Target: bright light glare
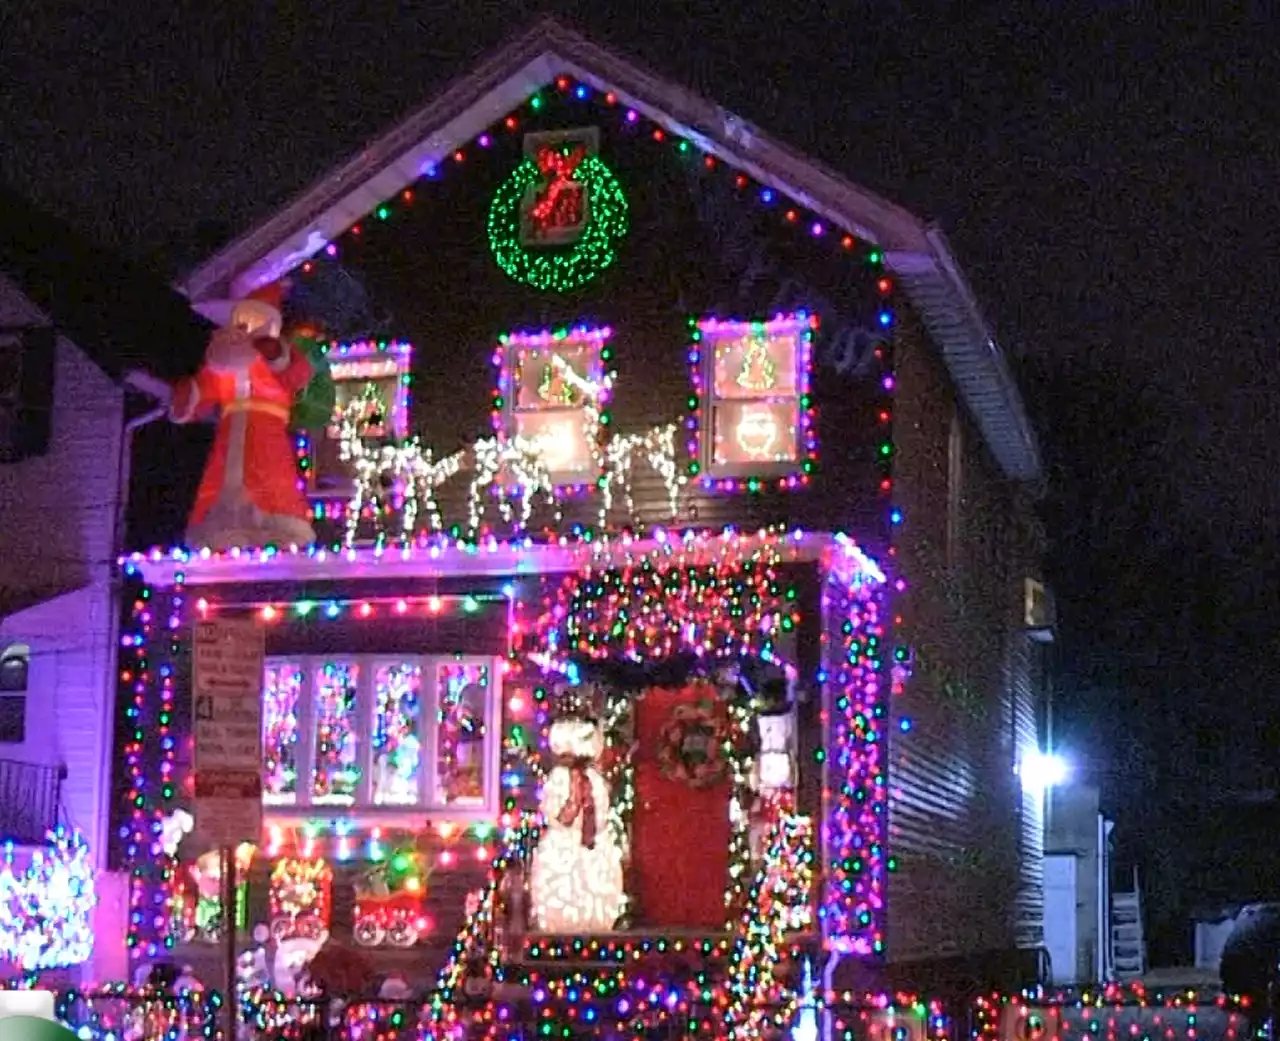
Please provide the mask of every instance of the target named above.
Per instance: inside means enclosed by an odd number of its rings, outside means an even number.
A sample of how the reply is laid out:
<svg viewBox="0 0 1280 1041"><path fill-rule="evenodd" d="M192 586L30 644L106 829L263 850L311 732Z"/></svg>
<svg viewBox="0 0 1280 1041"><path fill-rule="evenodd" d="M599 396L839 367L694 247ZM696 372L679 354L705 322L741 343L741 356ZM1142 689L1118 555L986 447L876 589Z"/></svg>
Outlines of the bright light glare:
<svg viewBox="0 0 1280 1041"><path fill-rule="evenodd" d="M1043 791L1062 785L1068 778L1070 770L1067 762L1060 756L1042 753L1037 751L1028 756L1021 765L1019 773L1024 789L1030 791Z"/></svg>

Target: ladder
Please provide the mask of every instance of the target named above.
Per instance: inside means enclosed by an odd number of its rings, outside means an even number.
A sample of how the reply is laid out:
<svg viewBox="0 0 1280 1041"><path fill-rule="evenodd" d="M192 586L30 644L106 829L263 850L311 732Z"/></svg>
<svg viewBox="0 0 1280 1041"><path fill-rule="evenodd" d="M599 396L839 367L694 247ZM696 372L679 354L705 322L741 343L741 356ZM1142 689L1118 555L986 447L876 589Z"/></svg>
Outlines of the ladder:
<svg viewBox="0 0 1280 1041"><path fill-rule="evenodd" d="M1146 948L1143 925L1141 896L1138 872L1136 867L1133 871L1132 889L1128 891L1116 891L1112 893L1111 924L1112 964L1116 979L1121 981L1142 976L1146 970Z"/></svg>

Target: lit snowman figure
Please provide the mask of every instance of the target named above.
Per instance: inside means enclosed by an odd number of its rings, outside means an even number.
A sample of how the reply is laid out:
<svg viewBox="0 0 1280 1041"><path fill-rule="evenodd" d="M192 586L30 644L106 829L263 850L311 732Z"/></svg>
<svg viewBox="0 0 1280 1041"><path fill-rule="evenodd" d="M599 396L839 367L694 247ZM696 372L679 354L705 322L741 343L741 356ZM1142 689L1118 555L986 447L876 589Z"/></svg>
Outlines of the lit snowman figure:
<svg viewBox="0 0 1280 1041"><path fill-rule="evenodd" d="M554 762L545 779L540 807L545 825L531 864L529 887L535 928L550 933L586 935L610 932L626 907L621 850L608 824L610 791L598 764L604 747L602 727L591 708L572 692L559 698L558 714L549 728L549 746Z"/></svg>

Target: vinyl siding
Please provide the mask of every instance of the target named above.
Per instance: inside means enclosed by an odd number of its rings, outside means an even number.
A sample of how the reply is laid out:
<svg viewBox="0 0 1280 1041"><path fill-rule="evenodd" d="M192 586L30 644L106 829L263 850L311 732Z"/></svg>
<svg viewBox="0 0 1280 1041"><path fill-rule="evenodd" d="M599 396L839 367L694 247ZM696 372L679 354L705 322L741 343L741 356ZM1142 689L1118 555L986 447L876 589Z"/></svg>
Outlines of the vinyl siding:
<svg viewBox="0 0 1280 1041"><path fill-rule="evenodd" d="M26 741L21 745L0 746L1 757L68 768L62 796L70 822L85 832L96 857L106 850L114 679L112 581L123 404L121 393L89 357L61 335L56 341L53 430L49 450L42 456L0 466L0 552L8 595L56 594L0 622L0 639L27 642L31 648ZM44 317L7 281L0 276L0 325L44 324Z"/></svg>
<svg viewBox="0 0 1280 1041"><path fill-rule="evenodd" d="M918 323L907 313L896 346L895 483L904 518L899 541L899 563L909 589L899 601L902 622L897 640L913 649L912 676L892 707L890 774L890 852L899 862L888 892L887 950L891 961L905 961L1035 944L1040 936L1041 865L1040 812L1025 799L1014 770L1020 753L1034 746L1036 718L1030 648L1022 626L1022 581L1032 563L1028 503L1003 481L962 406L958 406L941 363ZM953 438L953 423L958 420L960 445Z"/></svg>

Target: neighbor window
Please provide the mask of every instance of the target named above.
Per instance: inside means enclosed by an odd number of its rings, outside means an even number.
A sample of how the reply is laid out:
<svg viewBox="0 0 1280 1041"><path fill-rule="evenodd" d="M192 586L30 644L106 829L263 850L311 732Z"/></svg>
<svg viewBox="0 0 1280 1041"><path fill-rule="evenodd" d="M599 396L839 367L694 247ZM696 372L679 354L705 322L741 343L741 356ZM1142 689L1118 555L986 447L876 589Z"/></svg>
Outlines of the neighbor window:
<svg viewBox="0 0 1280 1041"><path fill-rule="evenodd" d="M43 454L48 448L52 427L53 384L56 355L56 340L52 329L46 327L0 328L0 462L15 462Z"/></svg>
<svg viewBox="0 0 1280 1041"><path fill-rule="evenodd" d="M398 655L337 655L324 657L304 656L268 660L264 681L264 802L276 807L463 809L490 810L496 806L497 718L496 660L488 658Z"/></svg>
<svg viewBox="0 0 1280 1041"><path fill-rule="evenodd" d="M25 714L29 676L30 648L25 644L11 644L0 652L0 744L22 744L25 739Z"/></svg>

